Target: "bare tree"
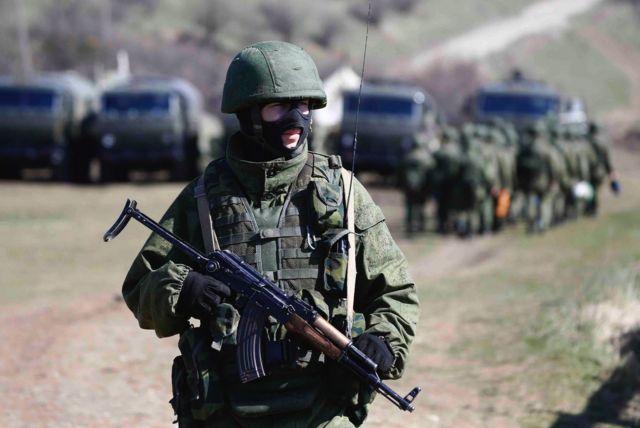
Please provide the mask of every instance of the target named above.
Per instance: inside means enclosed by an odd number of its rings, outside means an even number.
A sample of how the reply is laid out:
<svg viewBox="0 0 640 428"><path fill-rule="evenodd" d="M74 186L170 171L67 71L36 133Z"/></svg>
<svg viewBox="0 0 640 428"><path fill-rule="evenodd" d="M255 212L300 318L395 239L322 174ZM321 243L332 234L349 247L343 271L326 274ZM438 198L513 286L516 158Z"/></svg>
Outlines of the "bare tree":
<svg viewBox="0 0 640 428"><path fill-rule="evenodd" d="M44 68L60 69L77 68L89 68L102 50L101 37L100 13L99 6L82 0L58 0L47 7L44 11L38 26L34 31L34 37L40 41L39 58Z"/></svg>
<svg viewBox="0 0 640 428"><path fill-rule="evenodd" d="M268 23L270 28L281 36L283 40L289 42L293 41L294 34L296 29L296 17L293 11L294 7L292 2L288 1L266 0L260 4L260 11Z"/></svg>
<svg viewBox="0 0 640 428"><path fill-rule="evenodd" d="M444 113L446 117L455 122L461 113L465 102L470 95L472 95L482 82L482 77L478 67L475 63L469 62L440 62L431 67L425 72L413 77L413 81L420 86L425 88L435 99L440 112Z"/></svg>
<svg viewBox="0 0 640 428"><path fill-rule="evenodd" d="M330 48L334 40L340 33L344 31L344 23L335 17L329 16L324 20L320 29L317 33L311 36L312 40L321 46L325 48Z"/></svg>
<svg viewBox="0 0 640 428"><path fill-rule="evenodd" d="M389 7L395 11L403 13L410 12L415 6L418 2L418 0L388 0Z"/></svg>
<svg viewBox="0 0 640 428"><path fill-rule="evenodd" d="M231 20L232 14L230 9L226 0L201 0L194 10L194 22L204 33L204 37L207 42L215 44L215 36L225 24Z"/></svg>
<svg viewBox="0 0 640 428"><path fill-rule="evenodd" d="M22 73L29 74L33 72L33 66L31 48L28 26L25 9L24 8L24 3L19 0L14 0L16 21L17 21L17 27L20 55L22 67Z"/></svg>
<svg viewBox="0 0 640 428"><path fill-rule="evenodd" d="M372 25L376 26L380 24L388 8L388 4L386 0L384 1L379 1L374 4L359 2L352 5L349 9L349 13L355 18L363 22L369 21Z"/></svg>
<svg viewBox="0 0 640 428"><path fill-rule="evenodd" d="M419 0L377 0L371 3L370 17L369 17L371 24L376 26L380 24L386 15L391 11L402 13L410 12L415 6ZM363 2L359 2L352 5L349 10L350 14L357 19L363 22L366 22L369 15L369 3Z"/></svg>

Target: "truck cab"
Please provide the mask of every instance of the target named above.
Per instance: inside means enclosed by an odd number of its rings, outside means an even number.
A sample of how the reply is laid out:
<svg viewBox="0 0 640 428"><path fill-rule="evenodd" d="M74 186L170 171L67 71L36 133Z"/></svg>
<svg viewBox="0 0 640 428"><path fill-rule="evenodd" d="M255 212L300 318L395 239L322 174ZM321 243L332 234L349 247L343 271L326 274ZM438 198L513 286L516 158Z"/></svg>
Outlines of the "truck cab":
<svg viewBox="0 0 640 428"><path fill-rule="evenodd" d="M558 116L561 108L561 95L553 88L541 82L526 79L517 75L512 78L504 81L483 86L477 92L471 101L471 119L476 122L487 123L498 118L511 123L520 130L540 120Z"/></svg>
<svg viewBox="0 0 640 428"><path fill-rule="evenodd" d="M96 93L89 81L75 74L43 74L24 79L10 78L0 78L0 167L5 178L19 178L21 170L28 168L51 168L53 178L64 181L85 182L89 180L89 164L93 153L93 149L88 132L88 123L95 113Z"/></svg>
<svg viewBox="0 0 640 428"><path fill-rule="evenodd" d="M346 167L350 167L355 133L357 124L357 140L356 171L372 171L385 175L393 175L408 151L412 149L416 134L425 131L428 126L427 116L434 113L435 107L431 98L420 88L403 84L375 83L365 83L362 88L362 93L359 98L359 90L346 90L343 95L343 116L340 130L334 144L337 152L341 156Z"/></svg>
<svg viewBox="0 0 640 428"><path fill-rule="evenodd" d="M98 144L98 156L101 168L101 177L103 181L121 181L126 179L130 170L151 170L168 169L172 179L179 180L191 179L199 173L198 160L198 136L201 111L201 98L199 93L189 84L179 79L138 78L104 91L100 98L100 107L96 124L96 133Z"/></svg>

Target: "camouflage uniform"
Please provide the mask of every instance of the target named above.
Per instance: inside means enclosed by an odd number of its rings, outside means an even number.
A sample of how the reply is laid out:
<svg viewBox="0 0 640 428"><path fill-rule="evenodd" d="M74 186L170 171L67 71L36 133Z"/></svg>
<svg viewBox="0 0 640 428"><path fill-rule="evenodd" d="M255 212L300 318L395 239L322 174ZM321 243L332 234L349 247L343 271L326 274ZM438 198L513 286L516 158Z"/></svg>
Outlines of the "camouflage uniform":
<svg viewBox="0 0 640 428"><path fill-rule="evenodd" d="M462 154L461 165L454 187L459 197L456 207L457 212L456 227L460 235L464 236L491 231L493 227L493 204L491 196L491 188L496 185L497 173L497 161L490 150L486 145L487 129L482 125L476 125L471 130L469 126L464 130L461 142Z"/></svg>
<svg viewBox="0 0 640 428"><path fill-rule="evenodd" d="M590 123L587 138L593 153L592 160L592 164L590 167L590 182L593 188L594 193L593 198L587 205L586 209L586 213L590 215L597 215L598 207L598 192L605 179L608 177L615 183L615 174L612 166L609 146L602 137L599 126L595 123ZM618 192L615 184L612 188L614 192Z"/></svg>
<svg viewBox="0 0 640 428"><path fill-rule="evenodd" d="M567 144L562 135L562 129L557 125L552 125L550 134L551 152L551 156L557 175L558 190L554 191L552 196L553 200L553 223L558 224L562 222L566 219L567 201L572 197L573 187L574 184L570 174L570 163L567 151Z"/></svg>
<svg viewBox="0 0 640 428"><path fill-rule="evenodd" d="M423 141L420 135L415 135L412 150L407 153L400 166L399 171L400 174L399 181L405 197L405 231L410 235L415 232L424 232L426 228L426 223L425 206L429 197L433 191L433 172L435 165L435 161L425 141Z"/></svg>
<svg viewBox="0 0 640 428"><path fill-rule="evenodd" d="M293 340L282 326L268 321L263 336L266 346L268 376L243 384L238 377L235 328L244 306L235 300L218 306L209 329L190 327L188 318L175 310L185 278L194 267L188 259L156 234L152 234L136 258L123 284L123 296L142 328L155 330L159 338L179 334L182 355L173 362L174 405L181 427L286 427L311 426L348 427L361 425L373 395L341 367ZM340 252L340 238L334 234L343 227L345 208L339 158L308 153L305 140L293 156L261 161L248 161L256 146L243 133L237 133L230 140L225 157L209 164L204 173L207 197L221 248L233 251L289 292L299 295L337 326L344 327L344 264L347 254ZM366 332L385 337L395 356L393 366L384 378L398 378L403 374L418 318L418 300L404 257L391 236L382 213L361 184L354 179L354 195L357 266L354 335ZM323 106L324 94L308 88L321 88L312 60L299 48L282 42L263 42L246 48L236 57L226 79L238 78L244 89L260 77L261 59L251 59L258 76L239 70L233 75L231 69L247 59L241 55L255 53L269 63L274 79L253 92L255 98L249 105L296 97L310 100L313 106ZM162 218L161 225L203 251L204 247L194 192L196 181L185 187ZM220 338L223 344L220 352L210 349L211 336ZM200 397L192 402L189 392L195 378ZM227 103L235 100L226 97L223 101L223 111L235 110ZM237 103L244 102L247 97L234 93Z"/></svg>
<svg viewBox="0 0 640 428"><path fill-rule="evenodd" d="M517 156L517 172L519 185L525 196L527 225L529 232L543 232L551 225L553 212L553 195L557 187L557 170L547 138L546 128L541 121L527 128L527 134Z"/></svg>
<svg viewBox="0 0 640 428"><path fill-rule="evenodd" d="M458 132L454 128L446 127L442 130L441 145L434 153L435 164L433 174L434 192L437 205L437 218L438 224L437 228L439 233L447 233L451 230L454 211L460 204L460 197L457 185L457 178L460 173L461 164L463 153L458 140L459 138Z"/></svg>
<svg viewBox="0 0 640 428"><path fill-rule="evenodd" d="M591 168L595 160L595 155L591 147L580 130L568 126L565 131L565 135L567 139L567 149L571 174L573 185L573 191L568 201L567 212L568 218L574 219L579 217L585 213L587 205L592 201L584 198L576 194L577 184L583 184L590 183L591 177Z"/></svg>
<svg viewBox="0 0 640 428"><path fill-rule="evenodd" d="M486 233L495 230L497 227L495 215L497 199L500 191L506 187L506 183L509 179L507 176L508 172L504 160L501 155L503 145L501 140L502 136L495 133L492 129L485 125L478 125L478 140L479 144L477 150L480 163L482 167L485 186L484 191L484 196L480 203L479 211L481 228L480 231Z"/></svg>
<svg viewBox="0 0 640 428"><path fill-rule="evenodd" d="M492 129L492 139L494 142L494 148L498 160L499 172L499 187L497 196L494 195L494 210L496 217L494 221L494 230L500 230L508 220L512 202L515 184L515 147L510 144L507 137L499 128ZM503 213L497 211L502 210L501 204L504 204L506 208Z"/></svg>
<svg viewBox="0 0 640 428"><path fill-rule="evenodd" d="M506 187L505 189L509 194L509 207L506 221L513 222L522 214L523 198L517 186L516 161L516 156L518 151L519 137L515 127L511 123L498 119L494 125L502 136L503 145L500 154L504 170L505 183Z"/></svg>

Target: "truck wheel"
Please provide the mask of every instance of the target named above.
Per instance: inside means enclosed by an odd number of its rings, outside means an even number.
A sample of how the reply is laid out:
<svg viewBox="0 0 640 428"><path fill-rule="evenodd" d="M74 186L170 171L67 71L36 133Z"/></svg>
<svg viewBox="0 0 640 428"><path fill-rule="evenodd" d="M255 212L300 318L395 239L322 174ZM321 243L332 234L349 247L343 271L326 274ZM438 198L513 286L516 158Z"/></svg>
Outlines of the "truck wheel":
<svg viewBox="0 0 640 428"><path fill-rule="evenodd" d="M67 182L71 181L71 172L69 155L67 154L61 163L53 166L52 171L52 180L58 182Z"/></svg>
<svg viewBox="0 0 640 428"><path fill-rule="evenodd" d="M21 178L21 171L20 167L9 165L0 165L0 179L9 180L16 180Z"/></svg>
<svg viewBox="0 0 640 428"><path fill-rule="evenodd" d="M196 177L201 173L199 163L199 159L200 155L198 147L198 136L193 136L187 140L185 147L186 177L185 177L188 181Z"/></svg>
<svg viewBox="0 0 640 428"><path fill-rule="evenodd" d="M71 146L70 152L69 167L70 172L69 175L70 181L74 183L89 183L90 179L90 170L91 154L88 145L90 141L82 141L82 140Z"/></svg>
<svg viewBox="0 0 640 428"><path fill-rule="evenodd" d="M120 182L124 182L128 181L128 169L120 165L115 165L111 163L104 161L100 161L100 178L101 182L105 183Z"/></svg>
<svg viewBox="0 0 640 428"><path fill-rule="evenodd" d="M200 174L199 161L199 153L197 145L198 137L191 137L185 141L183 152L185 157L179 161L177 161L171 170L171 181L186 181L191 180Z"/></svg>
<svg viewBox="0 0 640 428"><path fill-rule="evenodd" d="M188 163L189 163L187 159L183 159L176 162L171 169L170 174L170 180L175 182L179 182L186 181L190 179L189 175L190 175L189 167Z"/></svg>

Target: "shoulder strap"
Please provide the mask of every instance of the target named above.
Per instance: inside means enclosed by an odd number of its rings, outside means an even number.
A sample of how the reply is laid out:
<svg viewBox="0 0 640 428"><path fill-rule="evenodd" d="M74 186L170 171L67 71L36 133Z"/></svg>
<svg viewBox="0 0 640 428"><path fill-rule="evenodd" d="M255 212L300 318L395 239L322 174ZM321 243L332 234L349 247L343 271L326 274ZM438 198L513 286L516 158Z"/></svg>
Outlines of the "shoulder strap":
<svg viewBox="0 0 640 428"><path fill-rule="evenodd" d="M205 249L207 253L210 253L221 249L214 229L207 197L204 177L203 173L199 178L195 187L194 196L197 200L198 211Z"/></svg>
<svg viewBox="0 0 640 428"><path fill-rule="evenodd" d="M343 183L344 200L350 202L347 207L347 227L349 232L347 237L348 241L348 254L347 275L346 279L347 283L347 336L351 338L351 332L354 315L354 302L356 277L355 234L355 221L354 210L355 201L353 197L353 188L349 185L350 181L350 172L343 168L341 168L342 179Z"/></svg>

